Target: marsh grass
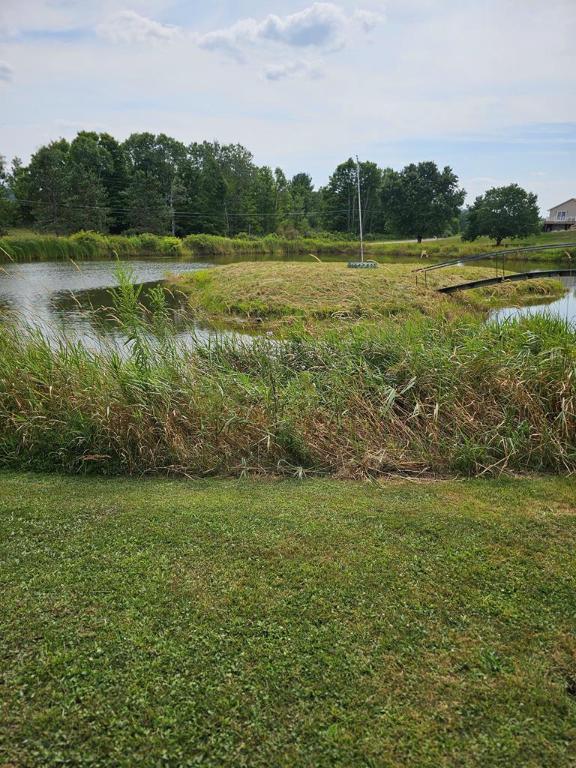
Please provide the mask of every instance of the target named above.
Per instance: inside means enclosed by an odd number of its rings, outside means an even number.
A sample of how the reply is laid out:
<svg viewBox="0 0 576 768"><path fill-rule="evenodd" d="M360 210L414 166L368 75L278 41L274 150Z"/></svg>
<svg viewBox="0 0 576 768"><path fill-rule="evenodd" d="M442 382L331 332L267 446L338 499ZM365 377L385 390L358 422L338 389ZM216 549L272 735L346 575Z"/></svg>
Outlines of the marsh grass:
<svg viewBox="0 0 576 768"><path fill-rule="evenodd" d="M328 474L343 477L364 477L388 474L456 473L476 475L523 471L572 472L576 466L576 330L558 319L537 316L498 325L467 317L454 321L416 316L401 323L360 324L344 332L339 328L314 337L294 328L281 343L262 336L248 344L233 337L216 337L207 345L186 346L175 337L160 293L153 299L154 311L147 317L141 312L139 290L121 273L114 295L116 317L128 339L125 349L104 348L97 353L62 337L56 344L37 331L23 332L5 327L0 331L0 463L6 467L65 471L78 473L215 475L278 474L289 475Z"/></svg>
<svg viewBox="0 0 576 768"><path fill-rule="evenodd" d="M506 284L448 295L439 294L435 288L495 276L494 267L463 266L431 272L425 283L423 277L417 278L412 265L400 264L385 264L374 270L349 270L345 264L247 262L227 265L178 276L172 279L173 285L188 296L189 304L196 314L207 321L256 321L274 327L299 319L316 325L319 320L336 321L363 319L378 320L422 314L456 318L466 313L485 313L493 309L519 304L540 303L560 297L566 291L560 281L545 279Z"/></svg>

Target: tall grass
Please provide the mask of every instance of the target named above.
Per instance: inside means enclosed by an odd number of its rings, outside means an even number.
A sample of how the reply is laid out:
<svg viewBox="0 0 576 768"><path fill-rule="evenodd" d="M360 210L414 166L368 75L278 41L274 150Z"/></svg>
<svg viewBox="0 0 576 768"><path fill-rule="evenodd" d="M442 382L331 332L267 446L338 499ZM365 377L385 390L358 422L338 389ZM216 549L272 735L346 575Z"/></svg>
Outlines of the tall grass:
<svg viewBox="0 0 576 768"><path fill-rule="evenodd" d="M457 473L476 475L515 471L573 472L576 468L576 330L551 317L532 317L502 325L421 319L311 338L299 332L281 343L258 337L251 344L224 337L204 346L186 347L176 340L160 292L152 299L156 309L148 319L141 313L138 291L123 277L115 294L116 315L129 341L123 353L108 347L97 353L63 338L56 345L33 330L23 340L21 332L4 327L0 332L0 462L3 466L84 473L118 474L169 473L199 476L276 473L298 475L320 473L346 477L376 476L388 473Z"/></svg>
<svg viewBox="0 0 576 768"><path fill-rule="evenodd" d="M311 254L318 256L355 256L358 252L358 244L352 239L340 239L335 235L324 234L314 237L290 239L274 235L259 237L240 236L232 238L210 235L190 235L183 239L151 234L130 235L105 235L94 232L79 232L69 236L46 235L24 232L0 238L0 261L35 261L42 260L152 256L233 259L239 256L267 258L290 258L307 257ZM492 251L495 247L485 239L474 243L465 243L456 237L421 244L376 242L367 244L368 254L373 258L419 258L424 250L431 259L446 259ZM543 244L576 240L576 236L569 238L570 233L554 233L507 244L511 248L520 245ZM545 251L524 255L519 258L542 260L549 258L557 260L567 256L561 251ZM576 249L570 249L571 258L576 260Z"/></svg>

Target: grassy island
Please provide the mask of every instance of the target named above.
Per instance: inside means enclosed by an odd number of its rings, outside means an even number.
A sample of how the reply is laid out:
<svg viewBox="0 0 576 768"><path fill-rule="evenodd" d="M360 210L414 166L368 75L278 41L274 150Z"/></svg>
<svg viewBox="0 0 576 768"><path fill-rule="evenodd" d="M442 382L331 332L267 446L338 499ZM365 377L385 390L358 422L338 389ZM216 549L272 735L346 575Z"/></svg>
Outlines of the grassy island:
<svg viewBox="0 0 576 768"><path fill-rule="evenodd" d="M399 264L384 264L375 270L351 270L343 263L268 263L246 262L212 268L173 278L172 283L188 295L190 304L196 313L208 320L235 322L264 322L276 326L278 322L359 319L377 320L388 317L418 315L455 317L467 312L482 313L505 306L542 302L562 296L564 289L558 280L544 279L506 284L449 295L438 294L437 287L495 276L495 266L485 267L462 266L430 272L426 286L421 274L417 283L413 265Z"/></svg>

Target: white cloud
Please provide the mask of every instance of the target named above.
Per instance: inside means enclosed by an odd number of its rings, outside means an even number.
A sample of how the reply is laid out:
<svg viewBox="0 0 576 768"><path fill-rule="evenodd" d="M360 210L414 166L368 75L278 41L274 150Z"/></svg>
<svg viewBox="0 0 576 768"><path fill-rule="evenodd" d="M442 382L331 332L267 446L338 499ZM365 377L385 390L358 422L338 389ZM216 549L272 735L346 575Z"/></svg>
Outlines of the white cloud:
<svg viewBox="0 0 576 768"><path fill-rule="evenodd" d="M0 61L0 82L10 82L13 77L13 70L11 66L4 61Z"/></svg>
<svg viewBox="0 0 576 768"><path fill-rule="evenodd" d="M181 35L181 30L177 27L170 25L166 25L130 10L126 10L113 15L97 27L98 34L114 43L152 43L172 41Z"/></svg>
<svg viewBox="0 0 576 768"><path fill-rule="evenodd" d="M292 14L281 16L272 13L260 21L253 19L244 19L229 27L205 34L197 39L198 46L210 50L221 50L239 56L243 47L253 45L260 42L285 45L289 47L300 48L334 49L342 45L348 35L355 31L369 32L384 18L380 15L366 11L357 11L350 15L333 3L325 2L316 2L303 10Z"/></svg>
<svg viewBox="0 0 576 768"><path fill-rule="evenodd" d="M380 23L384 21L384 17L383 14L364 10L357 10L353 16L354 20L358 23L363 31L367 33L370 32L377 27Z"/></svg>
<svg viewBox="0 0 576 768"><path fill-rule="evenodd" d="M277 81L296 78L311 79L318 79L323 76L323 72L319 66L305 61L298 60L277 64L272 64L267 66L264 71L264 78L270 81Z"/></svg>
<svg viewBox="0 0 576 768"><path fill-rule="evenodd" d="M40 30L54 32L83 28L92 28L102 20L115 13L125 4L116 0L0 0L0 32L7 37L17 37L23 33ZM131 10L150 17L165 11L171 4L170 0L130 0L129 5Z"/></svg>

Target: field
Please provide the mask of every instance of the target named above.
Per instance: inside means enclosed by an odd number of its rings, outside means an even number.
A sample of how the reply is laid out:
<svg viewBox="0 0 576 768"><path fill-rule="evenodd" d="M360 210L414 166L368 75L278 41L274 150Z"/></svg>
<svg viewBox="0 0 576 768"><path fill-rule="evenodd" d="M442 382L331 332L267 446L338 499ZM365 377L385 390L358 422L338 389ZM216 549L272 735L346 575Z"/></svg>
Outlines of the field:
<svg viewBox="0 0 576 768"><path fill-rule="evenodd" d="M418 766L422 768L518 766L567 768L573 764L576 734L576 646L574 642L576 517L574 481L558 479L368 484L332 481L309 482L94 480L0 473L0 564L2 581L0 763L4 766L196 766Z"/></svg>
<svg viewBox="0 0 576 768"><path fill-rule="evenodd" d="M557 318L539 316L498 324L485 319L495 306L549 301L564 291L555 280L539 280L441 297L433 288L494 273L494 266L451 269L416 284L410 265L382 264L375 271L348 270L344 264L274 262L211 267L177 281L201 320L249 323L280 331L282 336L218 337L191 347L180 343L161 287L149 290L146 312L128 271L119 267L113 299L115 322L128 342L120 349L104 342L99 350L4 323L0 335L0 768L262 767L311 768L473 768L573 766L576 743L576 482L576 328ZM38 238L35 252L23 236L9 258L99 258L113 255L112 242L81 234L75 238ZM142 237L118 241L124 255L185 254L186 242ZM226 254L229 242L210 241L206 247Z"/></svg>
<svg viewBox="0 0 576 768"><path fill-rule="evenodd" d="M392 317L404 317L416 314L456 317L465 312L485 313L491 309L535 302L540 303L560 297L565 292L561 282L549 279L512 283L445 296L436 292L436 288L494 276L497 272L495 267L462 266L430 272L425 286L423 277L415 276L413 264L384 264L374 270L349 270L345 264L293 263L260 263L248 262L223 266L187 274L174 279L173 286L188 295L190 305L197 315L208 321L268 321L292 321L300 319L317 326L317 320L336 320L341 326L344 320L380 320Z"/></svg>

